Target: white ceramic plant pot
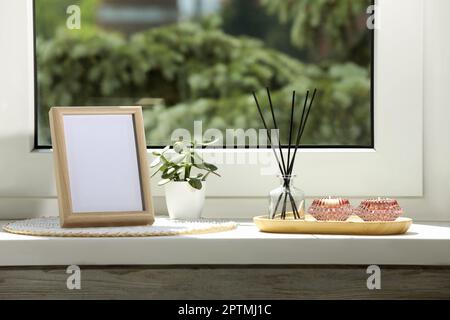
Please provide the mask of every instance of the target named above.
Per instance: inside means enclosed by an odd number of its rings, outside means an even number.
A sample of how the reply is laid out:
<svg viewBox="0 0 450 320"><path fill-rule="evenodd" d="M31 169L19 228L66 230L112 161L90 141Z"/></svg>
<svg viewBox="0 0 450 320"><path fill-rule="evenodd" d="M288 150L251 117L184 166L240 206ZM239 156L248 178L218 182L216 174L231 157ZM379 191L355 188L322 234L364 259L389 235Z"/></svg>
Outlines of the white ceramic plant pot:
<svg viewBox="0 0 450 320"><path fill-rule="evenodd" d="M191 187L188 182L174 182L172 181L165 185L165 193L168 212L171 219L196 219L200 218L204 206L205 198L205 189L206 187L205 182L202 182L203 186L200 190Z"/></svg>

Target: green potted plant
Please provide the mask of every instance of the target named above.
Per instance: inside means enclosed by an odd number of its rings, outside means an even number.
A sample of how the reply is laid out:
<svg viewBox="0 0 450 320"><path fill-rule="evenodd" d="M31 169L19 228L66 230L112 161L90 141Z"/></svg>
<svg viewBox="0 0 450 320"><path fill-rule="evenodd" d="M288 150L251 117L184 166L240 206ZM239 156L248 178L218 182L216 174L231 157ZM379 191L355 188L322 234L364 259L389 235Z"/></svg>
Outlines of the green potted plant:
<svg viewBox="0 0 450 320"><path fill-rule="evenodd" d="M152 176L153 178L159 171L161 174L161 179L157 185L165 187L166 202L169 214L172 219L193 219L200 218L204 206L205 198L206 179L211 174L220 176L217 172L218 168L213 164L205 162L202 157L196 150L196 148L214 144L215 140L207 143L188 142L180 140L173 144L173 152L171 152L171 146L167 146L160 152L152 152L155 157L150 166L156 169Z"/></svg>

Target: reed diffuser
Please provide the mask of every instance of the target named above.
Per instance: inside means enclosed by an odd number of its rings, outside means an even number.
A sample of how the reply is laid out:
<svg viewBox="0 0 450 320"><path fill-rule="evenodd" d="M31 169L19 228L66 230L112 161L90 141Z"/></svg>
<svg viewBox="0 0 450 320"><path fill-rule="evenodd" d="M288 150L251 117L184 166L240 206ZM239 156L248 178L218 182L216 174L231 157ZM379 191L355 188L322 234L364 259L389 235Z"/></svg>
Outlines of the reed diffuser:
<svg viewBox="0 0 450 320"><path fill-rule="evenodd" d="M287 158L283 153L281 144L280 133L273 105L269 88L267 88L267 94L270 111L275 132L275 138L270 133L269 126L265 119L260 105L254 91L253 96L262 122L267 134L268 141L276 159L280 173L281 184L280 187L270 192L269 218L273 219L277 217L282 219L286 219L288 213L292 212L294 219L304 219L305 203L304 193L299 189L295 188L293 182L294 176L292 173L298 149L301 147L301 141L310 113L317 91L315 88L310 99L310 90L306 92L299 124L295 119L296 94L293 90L289 126L289 131L287 153ZM276 146L279 148L277 153Z"/></svg>

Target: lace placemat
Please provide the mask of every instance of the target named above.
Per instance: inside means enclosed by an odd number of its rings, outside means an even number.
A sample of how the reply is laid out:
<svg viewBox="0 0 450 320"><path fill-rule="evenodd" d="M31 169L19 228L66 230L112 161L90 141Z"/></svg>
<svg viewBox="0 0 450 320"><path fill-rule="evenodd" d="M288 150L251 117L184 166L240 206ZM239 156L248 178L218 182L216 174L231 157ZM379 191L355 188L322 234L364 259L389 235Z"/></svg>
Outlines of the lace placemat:
<svg viewBox="0 0 450 320"><path fill-rule="evenodd" d="M237 223L230 221L205 219L191 220L172 220L168 218L156 218L154 225L142 226L113 227L77 228L60 228L59 217L44 217L17 221L8 224L3 227L4 231L16 234L39 236L66 237L136 237L167 236L212 233L231 230L237 228Z"/></svg>

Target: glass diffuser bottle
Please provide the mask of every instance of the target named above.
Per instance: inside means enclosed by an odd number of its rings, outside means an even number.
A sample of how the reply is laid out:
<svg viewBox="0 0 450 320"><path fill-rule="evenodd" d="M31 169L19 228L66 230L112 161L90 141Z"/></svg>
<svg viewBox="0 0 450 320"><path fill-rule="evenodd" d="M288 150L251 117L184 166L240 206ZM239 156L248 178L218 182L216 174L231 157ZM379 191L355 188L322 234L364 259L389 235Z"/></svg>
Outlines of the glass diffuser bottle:
<svg viewBox="0 0 450 320"><path fill-rule="evenodd" d="M286 162L283 153L279 131L269 89L270 88L266 88L270 110L276 135L272 136L270 133L269 127L264 117L262 110L255 92L253 94L256 106L267 135L268 141L274 154L276 160L281 174L279 177L281 181L281 185L277 188L271 191L269 195L270 199L269 210L268 214L270 219L305 219L305 199L304 192L294 186L294 181L295 175L292 174L296 158L297 151L301 148L301 141L306 125L317 91L317 89L314 89L311 99L309 99L309 89L306 93L300 119L295 115L295 102L296 94L295 89L292 93L292 100L289 125L289 133L287 141L288 142ZM279 150L279 156L276 150L276 145ZM298 118L300 123L295 123Z"/></svg>
<svg viewBox="0 0 450 320"><path fill-rule="evenodd" d="M276 218L281 219L291 218L296 219L304 219L305 205L305 195L303 191L294 186L294 181L297 175L279 175L280 182L280 186L269 192L269 216L272 220Z"/></svg>

